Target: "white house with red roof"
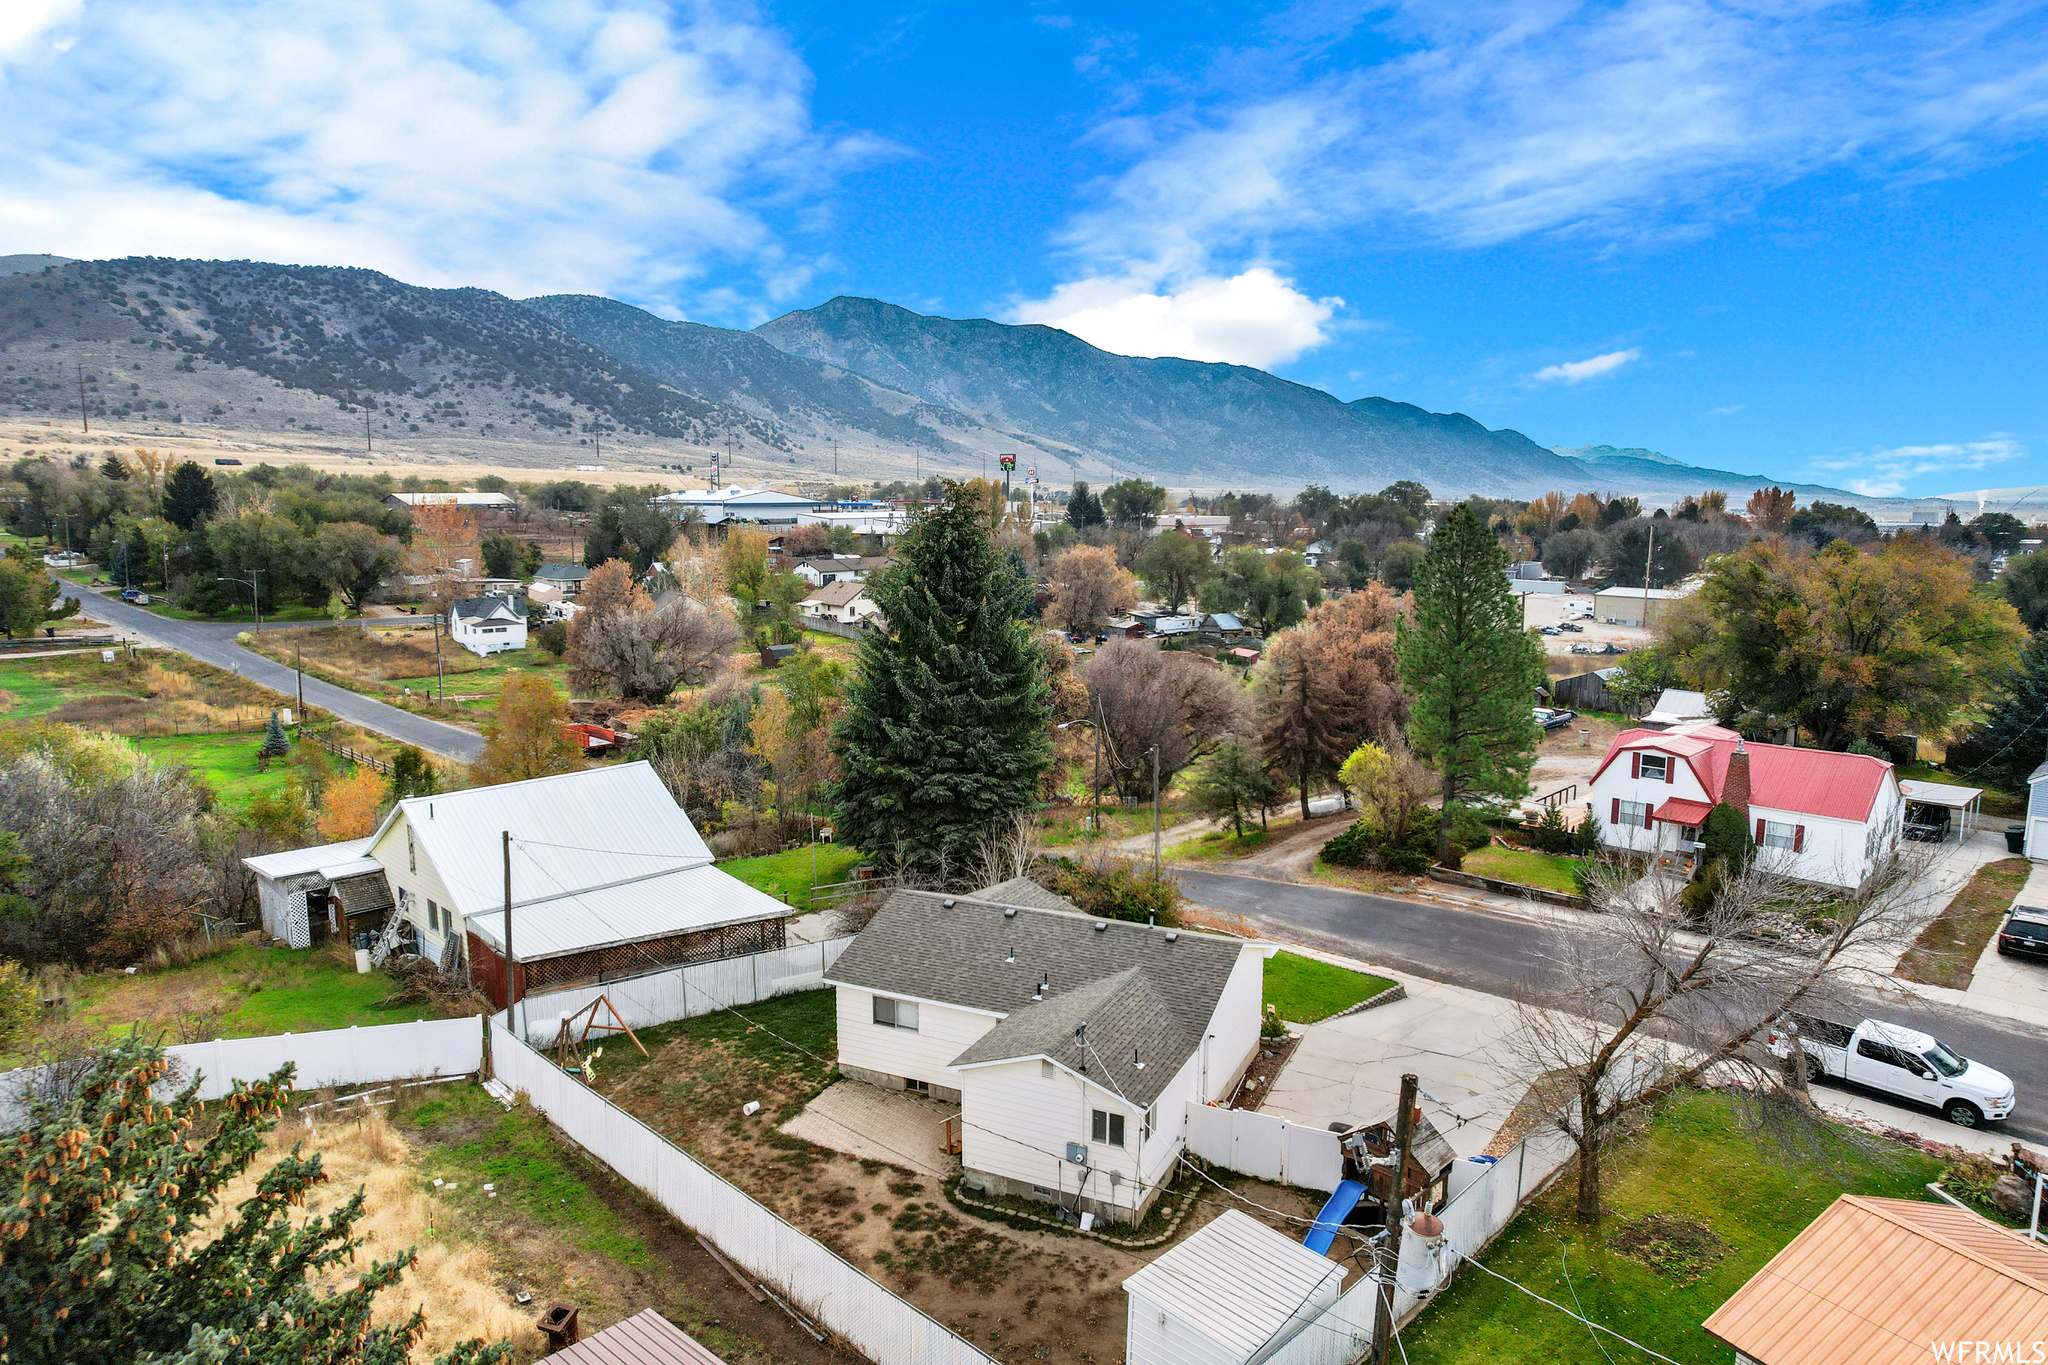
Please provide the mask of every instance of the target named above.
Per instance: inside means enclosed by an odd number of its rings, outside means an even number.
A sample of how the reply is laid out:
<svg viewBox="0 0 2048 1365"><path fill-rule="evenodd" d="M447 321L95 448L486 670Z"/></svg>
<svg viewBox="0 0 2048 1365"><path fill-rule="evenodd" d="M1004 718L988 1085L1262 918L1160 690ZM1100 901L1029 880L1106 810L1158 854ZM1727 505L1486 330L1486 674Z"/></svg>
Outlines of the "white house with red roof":
<svg viewBox="0 0 2048 1365"><path fill-rule="evenodd" d="M1602 821L1601 842L1608 847L1689 864L1706 817L1715 804L1725 802L1745 817L1764 865L1801 881L1853 889L1863 884L1897 849L1906 804L1892 764L1870 756L1747 742L1736 733L1705 721L1665 730L1629 729L1615 739L1587 788L1592 811Z"/></svg>

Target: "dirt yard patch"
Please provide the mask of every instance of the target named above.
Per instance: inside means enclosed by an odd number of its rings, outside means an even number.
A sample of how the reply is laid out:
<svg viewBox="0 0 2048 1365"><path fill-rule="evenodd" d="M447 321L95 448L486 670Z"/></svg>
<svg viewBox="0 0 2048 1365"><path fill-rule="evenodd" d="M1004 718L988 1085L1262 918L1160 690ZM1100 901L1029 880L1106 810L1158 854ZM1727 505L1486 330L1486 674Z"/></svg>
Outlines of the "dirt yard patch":
<svg viewBox="0 0 2048 1365"><path fill-rule="evenodd" d="M823 989L747 1007L751 1022L729 1012L643 1032L653 1059L607 1052L600 1069L599 1089L755 1198L1004 1362L1116 1362L1122 1359L1127 1309L1121 1282L1166 1247L1133 1251L1067 1233L1030 1231L973 1216L951 1204L935 1180L884 1160L850 1157L778 1131L833 1080L836 1039L833 992ZM1313 1217L1316 1202L1305 1192L1247 1182L1244 1196L1298 1217ZM1180 1227L1183 1236L1217 1214L1230 1198L1217 1190L1214 1201L1197 1204ZM763 1106L752 1118L739 1112L751 1100Z"/></svg>

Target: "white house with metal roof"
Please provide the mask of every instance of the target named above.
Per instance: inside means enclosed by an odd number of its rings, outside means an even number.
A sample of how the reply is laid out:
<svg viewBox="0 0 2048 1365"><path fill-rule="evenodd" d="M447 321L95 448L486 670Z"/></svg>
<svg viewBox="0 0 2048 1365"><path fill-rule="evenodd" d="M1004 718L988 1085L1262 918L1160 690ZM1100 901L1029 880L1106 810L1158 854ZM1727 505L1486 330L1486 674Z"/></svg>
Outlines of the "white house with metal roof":
<svg viewBox="0 0 2048 1365"><path fill-rule="evenodd" d="M1122 1221L1140 1220L1185 1147L1185 1108L1230 1095L1257 1049L1265 946L1220 935L1092 918L1021 877L968 897L906 891L893 895L826 974L837 995L840 1070L856 1080L959 1101L959 1148L967 1188L1048 1202Z"/></svg>
<svg viewBox="0 0 2048 1365"><path fill-rule="evenodd" d="M448 968L467 962L472 981L501 1009L505 1004L507 918L517 997L784 947L785 904L716 868L707 845L647 762L637 762L399 801L368 840L247 860L262 875L264 862L296 860L318 870L334 862L382 873L412 949Z"/></svg>

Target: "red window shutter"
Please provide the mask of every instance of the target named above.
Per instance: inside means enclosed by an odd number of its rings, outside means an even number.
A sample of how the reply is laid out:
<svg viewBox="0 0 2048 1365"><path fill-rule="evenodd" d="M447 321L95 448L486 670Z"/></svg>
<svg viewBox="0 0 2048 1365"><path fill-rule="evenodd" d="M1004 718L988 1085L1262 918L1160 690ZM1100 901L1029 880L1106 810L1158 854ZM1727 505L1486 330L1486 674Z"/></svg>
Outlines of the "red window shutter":
<svg viewBox="0 0 2048 1365"><path fill-rule="evenodd" d="M1803 850L1804 825L1796 825L1795 830L1793 844L1793 850L1795 853Z"/></svg>
<svg viewBox="0 0 2048 1365"><path fill-rule="evenodd" d="M1612 811L1610 825L1618 827L1621 822L1621 803L1618 797L1612 800Z"/></svg>
<svg viewBox="0 0 2048 1365"><path fill-rule="evenodd" d="M1641 773L1641 756L1640 752L1632 752L1632 778L1640 779Z"/></svg>
<svg viewBox="0 0 2048 1365"><path fill-rule="evenodd" d="M1755 842L1759 847L1763 847L1766 836L1766 821L1760 817L1756 822L1755 837Z"/></svg>
<svg viewBox="0 0 2048 1365"><path fill-rule="evenodd" d="M1675 758L1667 755L1665 761L1665 780L1668 784L1674 782L1676 762Z"/></svg>

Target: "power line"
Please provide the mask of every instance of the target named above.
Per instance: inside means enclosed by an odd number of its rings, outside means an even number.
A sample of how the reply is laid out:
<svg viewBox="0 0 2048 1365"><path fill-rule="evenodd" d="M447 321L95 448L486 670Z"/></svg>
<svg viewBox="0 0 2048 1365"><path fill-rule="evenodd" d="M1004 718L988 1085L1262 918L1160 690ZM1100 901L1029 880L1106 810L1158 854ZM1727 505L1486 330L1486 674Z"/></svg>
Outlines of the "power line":
<svg viewBox="0 0 2048 1365"><path fill-rule="evenodd" d="M1509 1285L1525 1295L1556 1309L1598 1331L1604 1332L1627 1345L1669 1365L1681 1365L1677 1361L1618 1333L1537 1293L1485 1266L1469 1255L1451 1246L1452 1253L1467 1264Z"/></svg>

